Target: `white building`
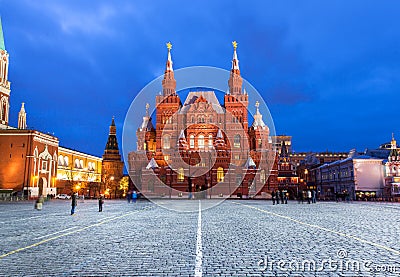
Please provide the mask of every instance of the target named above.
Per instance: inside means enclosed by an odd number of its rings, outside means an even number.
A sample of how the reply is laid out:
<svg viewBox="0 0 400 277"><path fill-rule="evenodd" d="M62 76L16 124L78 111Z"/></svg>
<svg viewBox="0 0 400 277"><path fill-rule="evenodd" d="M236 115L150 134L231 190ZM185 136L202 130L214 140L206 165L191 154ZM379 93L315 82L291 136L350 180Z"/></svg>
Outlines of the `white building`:
<svg viewBox="0 0 400 277"><path fill-rule="evenodd" d="M384 174L383 159L373 157L365 155L348 155L350 156L346 159L323 165L315 169L316 181L321 198L332 199L338 196L340 197L344 197L348 195L351 199L360 199L382 197L384 188Z"/></svg>

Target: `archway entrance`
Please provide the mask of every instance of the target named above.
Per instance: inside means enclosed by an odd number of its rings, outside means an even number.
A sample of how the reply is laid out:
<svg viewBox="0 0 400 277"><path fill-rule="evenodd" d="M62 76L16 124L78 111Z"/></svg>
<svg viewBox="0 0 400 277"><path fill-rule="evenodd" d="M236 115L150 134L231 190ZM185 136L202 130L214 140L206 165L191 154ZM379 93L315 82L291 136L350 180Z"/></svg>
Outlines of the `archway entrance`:
<svg viewBox="0 0 400 277"><path fill-rule="evenodd" d="M39 197L40 195L47 196L47 180L45 177L41 177L39 180L39 186L38 184L39 190ZM44 195L45 193L46 195Z"/></svg>

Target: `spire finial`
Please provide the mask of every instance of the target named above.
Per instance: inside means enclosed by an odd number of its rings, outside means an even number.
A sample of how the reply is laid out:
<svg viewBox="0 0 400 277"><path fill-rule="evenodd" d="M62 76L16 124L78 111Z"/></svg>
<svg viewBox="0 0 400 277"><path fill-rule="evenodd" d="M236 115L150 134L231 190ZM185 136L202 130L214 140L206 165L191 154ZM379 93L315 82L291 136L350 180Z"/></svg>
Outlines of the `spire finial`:
<svg viewBox="0 0 400 277"><path fill-rule="evenodd" d="M170 42L166 43L166 45L169 52L172 48L172 46L171 42Z"/></svg>
<svg viewBox="0 0 400 277"><path fill-rule="evenodd" d="M236 51L237 47L237 43L238 44L236 40L231 42L233 43L232 44L235 51Z"/></svg>
<svg viewBox="0 0 400 277"><path fill-rule="evenodd" d="M392 140L396 140L394 138L394 132L392 132Z"/></svg>
<svg viewBox="0 0 400 277"><path fill-rule="evenodd" d="M256 101L255 104L255 106L258 110L259 106L259 101Z"/></svg>
<svg viewBox="0 0 400 277"><path fill-rule="evenodd" d="M148 103L146 103L146 116L149 117L149 112L150 104Z"/></svg>

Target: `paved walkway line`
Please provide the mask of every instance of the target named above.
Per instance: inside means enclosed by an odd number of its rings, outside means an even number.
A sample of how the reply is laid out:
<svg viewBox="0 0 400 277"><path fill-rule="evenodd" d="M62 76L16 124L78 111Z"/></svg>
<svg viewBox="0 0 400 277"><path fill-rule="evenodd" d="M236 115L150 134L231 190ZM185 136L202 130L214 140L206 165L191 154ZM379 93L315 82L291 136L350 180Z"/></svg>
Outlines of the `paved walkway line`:
<svg viewBox="0 0 400 277"><path fill-rule="evenodd" d="M380 244L363 239L358 237L340 232L333 230L317 225L306 223L293 218L265 210L249 205L236 202L232 202L232 203L250 208L261 212L264 213L276 216L281 218L286 219L299 224L328 232L344 237L353 239L363 243L367 244L386 250L395 254L400 255L400 251L394 249Z"/></svg>
<svg viewBox="0 0 400 277"><path fill-rule="evenodd" d="M202 248L202 233L201 224L202 226L201 217L201 202L199 199L199 204L198 223L197 233L196 250L195 270L195 277L202 277L202 261L203 257Z"/></svg>
<svg viewBox="0 0 400 277"><path fill-rule="evenodd" d="M93 224L87 226L82 228L65 233L52 237L33 244L14 250L4 254L0 255L0 259L4 258L11 255L40 245L45 243L62 237L81 232L88 229L99 226L104 224L130 215L142 211L150 209L152 207L147 207L140 210L133 211L123 215L104 220L100 222Z"/></svg>

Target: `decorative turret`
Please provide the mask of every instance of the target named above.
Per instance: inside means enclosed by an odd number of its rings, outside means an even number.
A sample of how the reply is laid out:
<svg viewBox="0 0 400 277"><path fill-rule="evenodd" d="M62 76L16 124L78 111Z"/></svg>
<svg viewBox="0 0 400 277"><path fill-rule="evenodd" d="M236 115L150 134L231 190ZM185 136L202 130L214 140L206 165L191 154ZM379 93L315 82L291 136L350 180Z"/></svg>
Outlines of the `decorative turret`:
<svg viewBox="0 0 400 277"><path fill-rule="evenodd" d="M176 81L174 78L173 65L172 67L173 61L172 63L171 53L172 45L169 41L166 45L167 45L168 53L168 58L166 64L166 69L164 74L164 78L162 82L163 92L163 96L167 96L171 94L175 94L176 85Z"/></svg>
<svg viewBox="0 0 400 277"><path fill-rule="evenodd" d="M400 156L399 152L397 148L397 144L395 138L394 139L394 135L392 132L391 148L390 153L388 158L389 162L396 161L400 161Z"/></svg>
<svg viewBox="0 0 400 277"><path fill-rule="evenodd" d="M146 103L146 114L143 118L143 119L140 129L139 127L139 131L150 131L154 129L154 127L151 121L151 116L150 118L149 110L150 106L149 103Z"/></svg>
<svg viewBox="0 0 400 277"><path fill-rule="evenodd" d="M215 148L218 152L219 151L225 150L225 146L226 146L224 137L222 133L221 129L218 129L217 136L215 140Z"/></svg>
<svg viewBox="0 0 400 277"><path fill-rule="evenodd" d="M184 130L181 130L181 132L178 138L178 147L179 151L184 151L188 149L188 146L186 138L184 132Z"/></svg>
<svg viewBox="0 0 400 277"><path fill-rule="evenodd" d="M241 75L240 77L239 61L237 57L237 53L236 51L237 47L237 43L238 42L234 41L232 43L234 50L232 62L232 66L228 83L229 87L229 93L233 95L238 95L242 93L242 85L243 81Z"/></svg>
<svg viewBox="0 0 400 277"><path fill-rule="evenodd" d="M263 129L265 128L265 124L262 119L262 115L259 111L259 103L257 100L255 105L256 107L256 112L254 116L254 121L252 126L256 129L260 128Z"/></svg>
<svg viewBox="0 0 400 277"><path fill-rule="evenodd" d="M27 128L26 119L26 114L24 106L24 103L22 103L20 111L18 115L18 129L25 129Z"/></svg>

